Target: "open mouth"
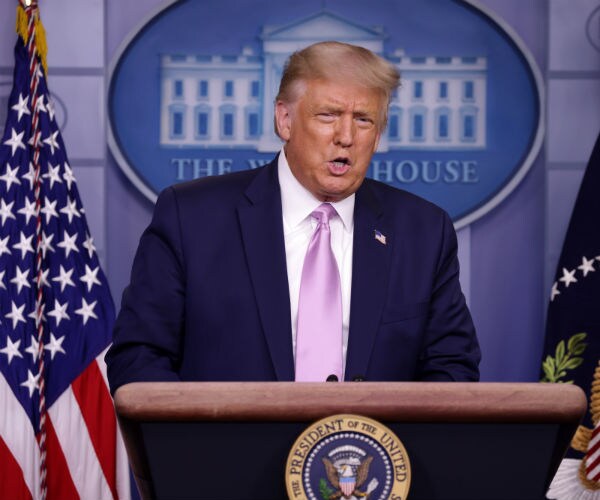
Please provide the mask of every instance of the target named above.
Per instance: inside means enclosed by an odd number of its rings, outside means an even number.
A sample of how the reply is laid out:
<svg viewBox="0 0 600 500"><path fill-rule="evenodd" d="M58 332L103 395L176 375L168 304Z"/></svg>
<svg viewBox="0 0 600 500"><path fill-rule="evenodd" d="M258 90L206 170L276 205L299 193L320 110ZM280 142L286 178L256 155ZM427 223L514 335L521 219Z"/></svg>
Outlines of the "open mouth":
<svg viewBox="0 0 600 500"><path fill-rule="evenodd" d="M329 162L328 163L331 172L335 174L342 174L349 170L351 166L351 163L349 159L350 158L338 157Z"/></svg>

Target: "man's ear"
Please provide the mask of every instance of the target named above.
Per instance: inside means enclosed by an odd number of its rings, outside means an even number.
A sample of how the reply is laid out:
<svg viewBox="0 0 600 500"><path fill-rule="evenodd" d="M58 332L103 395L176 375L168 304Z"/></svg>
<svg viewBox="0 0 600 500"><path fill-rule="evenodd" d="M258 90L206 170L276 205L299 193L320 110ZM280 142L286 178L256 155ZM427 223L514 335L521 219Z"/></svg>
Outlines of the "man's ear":
<svg viewBox="0 0 600 500"><path fill-rule="evenodd" d="M292 109L292 105L280 100L275 103L275 121L276 131L278 135L282 140L287 141L289 140L291 133Z"/></svg>

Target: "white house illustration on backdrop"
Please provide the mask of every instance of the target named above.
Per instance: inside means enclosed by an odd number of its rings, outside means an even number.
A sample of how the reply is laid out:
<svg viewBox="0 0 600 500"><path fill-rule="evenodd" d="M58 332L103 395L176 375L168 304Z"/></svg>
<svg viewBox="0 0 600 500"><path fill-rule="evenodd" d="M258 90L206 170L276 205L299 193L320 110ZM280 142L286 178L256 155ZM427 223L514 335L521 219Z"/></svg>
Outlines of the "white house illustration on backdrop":
<svg viewBox="0 0 600 500"><path fill-rule="evenodd" d="M399 48L389 55L383 52L386 35L382 27L365 27L327 11L322 12L283 26L265 26L261 32L262 54L257 54L249 47L244 47L240 55L206 55L172 54L161 56L161 104L160 143L162 147L225 148L253 149L262 152L273 152L280 149L281 143L273 131L273 103L286 59L293 52L317 41L337 40L365 47L391 61L402 74L402 86L392 97L387 129L380 143L379 152L398 149L480 149L486 146L486 86L487 61L485 57L465 56L440 57L432 56L409 57Z"/></svg>

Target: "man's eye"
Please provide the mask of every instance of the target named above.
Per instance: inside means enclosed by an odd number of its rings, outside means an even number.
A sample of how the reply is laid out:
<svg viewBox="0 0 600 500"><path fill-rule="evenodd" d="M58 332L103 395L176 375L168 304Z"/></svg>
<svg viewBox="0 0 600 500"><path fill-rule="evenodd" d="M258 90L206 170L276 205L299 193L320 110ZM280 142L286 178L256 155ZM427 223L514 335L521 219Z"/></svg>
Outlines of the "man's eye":
<svg viewBox="0 0 600 500"><path fill-rule="evenodd" d="M335 114L331 113L327 113L323 112L325 113L318 113L317 116L321 119L327 121L331 121L335 119Z"/></svg>

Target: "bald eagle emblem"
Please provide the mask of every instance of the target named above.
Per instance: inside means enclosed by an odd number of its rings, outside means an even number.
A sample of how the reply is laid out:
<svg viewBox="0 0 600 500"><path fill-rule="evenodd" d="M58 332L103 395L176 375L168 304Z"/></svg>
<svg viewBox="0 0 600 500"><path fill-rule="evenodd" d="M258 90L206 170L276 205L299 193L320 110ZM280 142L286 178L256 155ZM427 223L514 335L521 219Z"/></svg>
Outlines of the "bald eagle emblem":
<svg viewBox="0 0 600 500"><path fill-rule="evenodd" d="M404 446L391 430L374 420L360 415L342 414L329 416L316 422L306 429L297 439L289 453L286 465L286 486L288 498L310 500L386 500L390 499L405 500L410 486L410 463ZM388 453L389 448L393 450L393 459Z"/></svg>
<svg viewBox="0 0 600 500"><path fill-rule="evenodd" d="M322 458L326 471L327 476L329 483L337 490L328 497L329 500L334 500L340 498L346 499L355 498L368 498L369 494L378 486L378 482L375 478L369 483L368 488L364 491L359 490L366 481L369 474L369 470L373 457L368 455L365 459L356 466L349 463L344 463L337 465L327 458Z"/></svg>

